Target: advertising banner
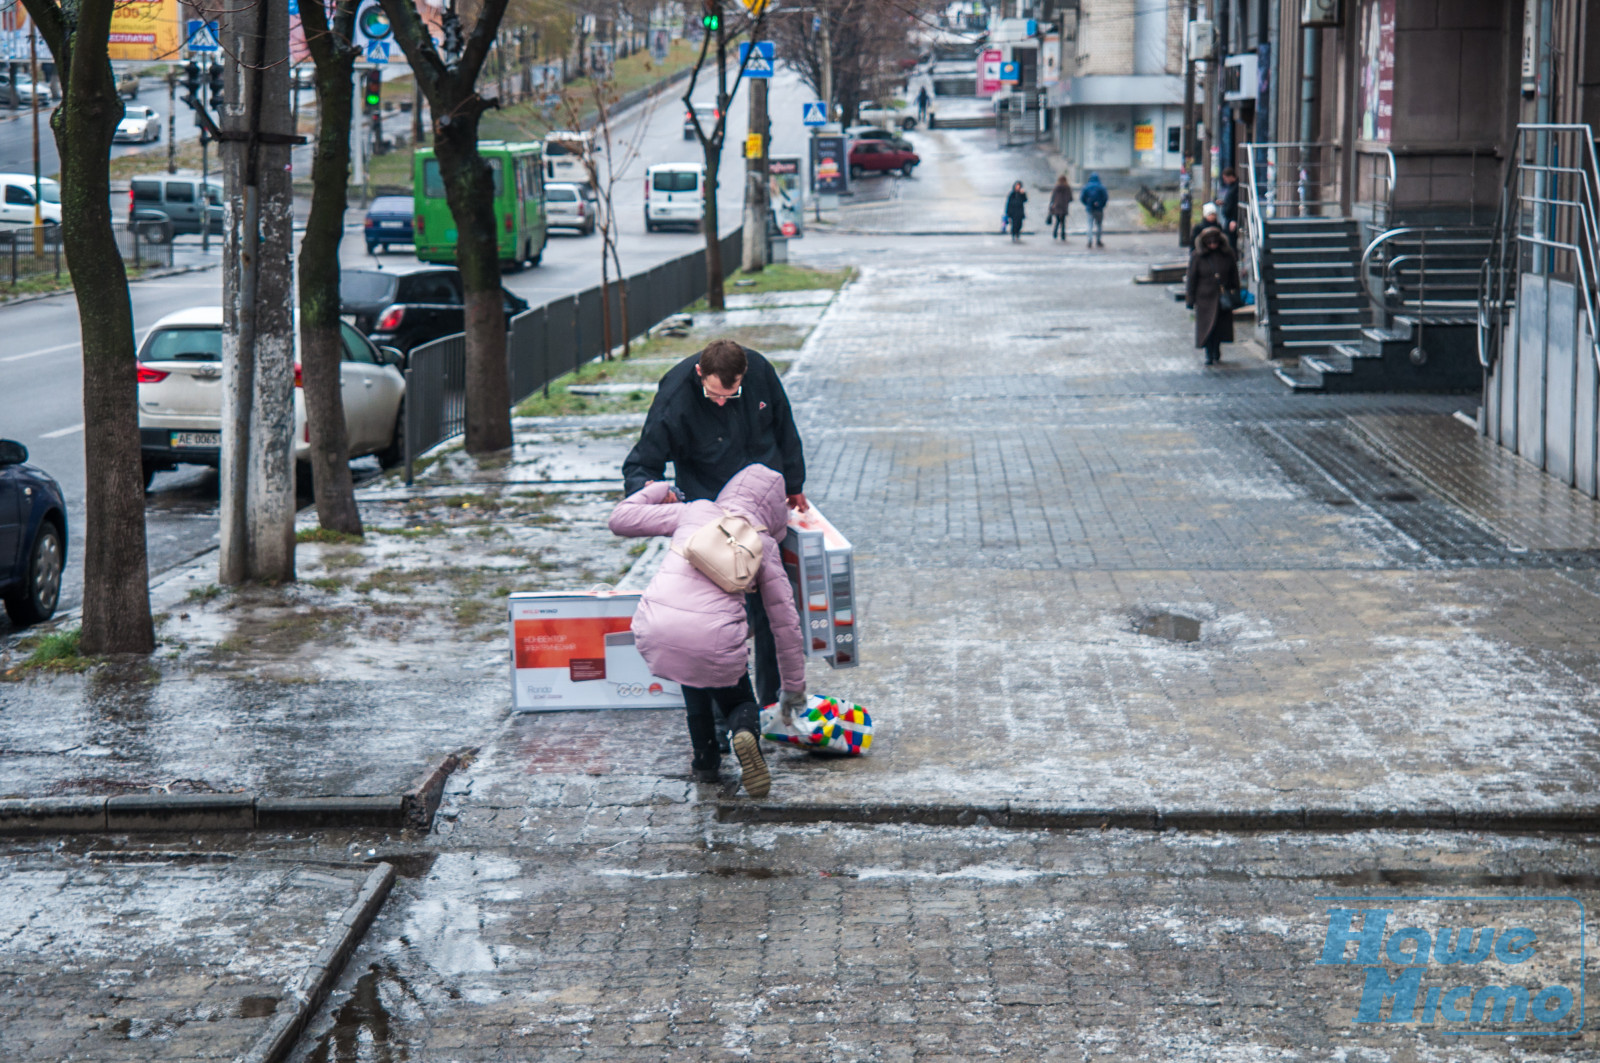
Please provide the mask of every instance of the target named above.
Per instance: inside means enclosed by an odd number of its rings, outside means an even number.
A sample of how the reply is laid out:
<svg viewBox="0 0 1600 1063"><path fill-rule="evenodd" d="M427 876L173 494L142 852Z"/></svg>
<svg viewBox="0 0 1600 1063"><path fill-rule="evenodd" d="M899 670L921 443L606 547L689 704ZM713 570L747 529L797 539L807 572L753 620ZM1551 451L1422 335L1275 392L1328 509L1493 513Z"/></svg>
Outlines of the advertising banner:
<svg viewBox="0 0 1600 1063"><path fill-rule="evenodd" d="M992 96L1002 89L1001 70L1003 59L1002 50L990 48L982 51L978 60L977 91L978 96Z"/></svg>
<svg viewBox="0 0 1600 1063"><path fill-rule="evenodd" d="M778 230L786 237L799 237L803 235L804 197L801 173L801 159L797 156L772 156L768 161L769 187L769 197L771 208Z"/></svg>
<svg viewBox="0 0 1600 1063"><path fill-rule="evenodd" d="M680 708L684 705L680 685L651 675L635 645L630 623L640 598L638 594L590 593L528 593L509 595L512 658L513 712L652 708Z"/></svg>
<svg viewBox="0 0 1600 1063"><path fill-rule="evenodd" d="M151 61L173 58L178 55L182 42L182 24L179 17L178 0L121 0L112 10L109 40L109 58L114 61Z"/></svg>
<svg viewBox="0 0 1600 1063"><path fill-rule="evenodd" d="M842 194L848 189L848 168L845 137L837 135L814 136L811 143L812 159L812 191L817 194Z"/></svg>

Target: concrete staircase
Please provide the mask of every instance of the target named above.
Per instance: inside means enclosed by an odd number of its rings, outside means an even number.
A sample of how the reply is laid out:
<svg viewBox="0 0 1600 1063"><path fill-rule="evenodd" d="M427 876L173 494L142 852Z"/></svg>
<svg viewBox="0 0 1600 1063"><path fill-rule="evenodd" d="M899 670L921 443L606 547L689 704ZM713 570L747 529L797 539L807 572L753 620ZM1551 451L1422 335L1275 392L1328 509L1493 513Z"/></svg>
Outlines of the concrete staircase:
<svg viewBox="0 0 1600 1063"><path fill-rule="evenodd" d="M1353 218L1277 218L1265 222L1259 298L1265 298L1269 314L1269 334L1272 358L1294 358L1326 353L1333 344L1355 342L1369 319L1368 301L1356 275L1361 253L1357 223Z"/></svg>
<svg viewBox="0 0 1600 1063"><path fill-rule="evenodd" d="M1297 367L1278 367L1276 376L1293 391L1305 393L1338 392L1472 392L1481 388L1482 372L1477 356L1475 326L1457 321L1427 323L1416 317L1396 315L1392 328L1362 328L1357 342L1336 342L1324 353L1302 355Z"/></svg>

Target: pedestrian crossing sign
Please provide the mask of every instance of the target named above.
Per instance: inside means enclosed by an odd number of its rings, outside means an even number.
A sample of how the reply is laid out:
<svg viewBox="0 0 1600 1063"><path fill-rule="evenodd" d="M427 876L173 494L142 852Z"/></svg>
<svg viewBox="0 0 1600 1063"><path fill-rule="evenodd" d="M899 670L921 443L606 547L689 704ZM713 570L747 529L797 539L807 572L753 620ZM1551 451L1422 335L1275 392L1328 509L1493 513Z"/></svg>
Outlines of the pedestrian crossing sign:
<svg viewBox="0 0 1600 1063"><path fill-rule="evenodd" d="M367 44L365 57L367 62L377 64L385 64L389 62L391 41L369 40Z"/></svg>
<svg viewBox="0 0 1600 1063"><path fill-rule="evenodd" d="M824 106L821 101L811 101L802 104L802 120L804 125L811 126L821 126L827 124L827 118Z"/></svg>
<svg viewBox="0 0 1600 1063"><path fill-rule="evenodd" d="M775 53L774 43L770 41L756 42L756 50L752 55L749 42L739 44L739 62L744 68L744 76L748 78L761 78L770 79L773 75L773 68Z"/></svg>

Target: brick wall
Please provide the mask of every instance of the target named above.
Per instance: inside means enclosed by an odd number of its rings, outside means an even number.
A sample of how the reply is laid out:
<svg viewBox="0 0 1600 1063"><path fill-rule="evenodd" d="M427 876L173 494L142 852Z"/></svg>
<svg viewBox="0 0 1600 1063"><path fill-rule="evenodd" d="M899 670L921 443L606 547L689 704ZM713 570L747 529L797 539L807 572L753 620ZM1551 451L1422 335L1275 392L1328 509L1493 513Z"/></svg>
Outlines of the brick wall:
<svg viewBox="0 0 1600 1063"><path fill-rule="evenodd" d="M1134 26L1135 0L1084 0L1081 9L1076 67L1071 72L1076 76L1131 74L1133 70Z"/></svg>

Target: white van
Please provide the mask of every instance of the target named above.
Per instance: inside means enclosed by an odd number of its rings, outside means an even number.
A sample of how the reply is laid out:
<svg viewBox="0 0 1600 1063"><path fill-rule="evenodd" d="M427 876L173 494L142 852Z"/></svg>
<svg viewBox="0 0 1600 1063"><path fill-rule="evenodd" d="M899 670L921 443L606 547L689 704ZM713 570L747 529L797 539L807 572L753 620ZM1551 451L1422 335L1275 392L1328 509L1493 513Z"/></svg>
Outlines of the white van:
<svg viewBox="0 0 1600 1063"><path fill-rule="evenodd" d="M35 180L32 175L16 173L0 173L0 233L17 228L31 228L34 224L35 192ZM61 220L60 187L56 180L41 178L38 185L40 214L45 225L59 225Z"/></svg>
<svg viewBox="0 0 1600 1063"><path fill-rule="evenodd" d="M592 133L585 131L557 130L546 134L543 143L544 177L546 183L555 182L577 183L586 185L590 183L590 172L584 160L585 155L593 155L599 150Z"/></svg>
<svg viewBox="0 0 1600 1063"><path fill-rule="evenodd" d="M664 225L684 225L699 229L702 225L705 211L704 165L700 163L674 163L653 166L646 170L644 212L645 228L649 233Z"/></svg>

